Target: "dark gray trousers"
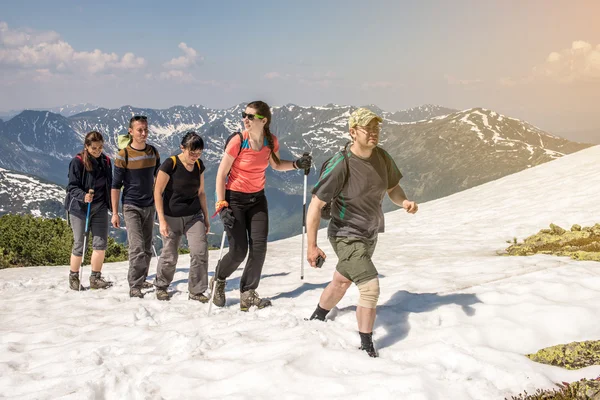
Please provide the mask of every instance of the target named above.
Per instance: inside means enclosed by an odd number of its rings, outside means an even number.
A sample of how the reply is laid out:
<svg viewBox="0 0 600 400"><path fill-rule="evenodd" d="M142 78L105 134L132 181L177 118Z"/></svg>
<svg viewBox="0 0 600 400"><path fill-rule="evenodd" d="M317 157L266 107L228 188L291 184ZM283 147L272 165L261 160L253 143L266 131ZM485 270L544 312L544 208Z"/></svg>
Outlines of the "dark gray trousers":
<svg viewBox="0 0 600 400"><path fill-rule="evenodd" d="M176 266L178 258L178 250L181 239L184 234L187 238L190 252L190 263L188 283L188 287L189 293L194 295L204 293L208 287L208 245L205 225L202 213L193 216L177 217L164 216L169 228L169 233L168 237L162 236L163 245L157 268L157 272L155 286L166 290L171 283L176 270Z"/></svg>
<svg viewBox="0 0 600 400"><path fill-rule="evenodd" d="M129 263L128 280L130 288L142 288L143 283L147 277L152 255L152 241L155 210L154 205L147 207L139 207L129 204L123 204L123 211L127 232L129 256Z"/></svg>

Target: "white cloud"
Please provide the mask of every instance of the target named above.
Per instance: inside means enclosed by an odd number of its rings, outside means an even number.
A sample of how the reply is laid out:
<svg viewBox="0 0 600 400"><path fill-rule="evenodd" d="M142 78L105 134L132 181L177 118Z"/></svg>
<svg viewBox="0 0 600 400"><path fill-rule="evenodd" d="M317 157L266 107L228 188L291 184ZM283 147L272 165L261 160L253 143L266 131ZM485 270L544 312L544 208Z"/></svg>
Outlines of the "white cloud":
<svg viewBox="0 0 600 400"><path fill-rule="evenodd" d="M38 32L26 30L14 30L9 28L7 23L0 21L0 65L12 66L25 69L46 70L50 72L73 72L93 74L100 73L110 73L111 71L143 68L147 62L141 57L137 57L132 52L120 57L115 53L105 53L97 49L90 52L82 51L77 51L68 43L60 39L60 35L53 31L45 32Z"/></svg>
<svg viewBox="0 0 600 400"><path fill-rule="evenodd" d="M184 55L173 59L165 63L163 67L170 69L186 69L193 66L197 64L198 61L202 61L204 57L199 57L196 50L188 46L183 42L181 42L178 47L183 51Z"/></svg>
<svg viewBox="0 0 600 400"><path fill-rule="evenodd" d="M5 22L0 21L0 45L8 47L15 47L27 45L34 45L49 42L55 42L59 40L60 36L59 34L53 31L39 32L24 29L22 30L15 30L9 29L8 24Z"/></svg>
<svg viewBox="0 0 600 400"><path fill-rule="evenodd" d="M161 72L159 76L160 80L170 80L182 83L192 83L195 79L190 73L180 70L168 70L170 71Z"/></svg>
<svg viewBox="0 0 600 400"><path fill-rule="evenodd" d="M573 41L571 47L557 52L551 52L546 59L545 63L533 68L533 75L539 78L546 78L563 83L568 83L578 81L600 80L600 44L595 47L588 42L582 41Z"/></svg>

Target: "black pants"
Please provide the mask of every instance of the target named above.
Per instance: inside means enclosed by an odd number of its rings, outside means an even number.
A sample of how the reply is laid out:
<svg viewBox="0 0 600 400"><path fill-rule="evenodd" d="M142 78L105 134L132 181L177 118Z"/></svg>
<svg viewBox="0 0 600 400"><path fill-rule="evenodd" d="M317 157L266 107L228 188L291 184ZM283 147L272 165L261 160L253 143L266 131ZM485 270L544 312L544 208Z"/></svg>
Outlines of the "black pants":
<svg viewBox="0 0 600 400"><path fill-rule="evenodd" d="M240 282L240 293L258 287L265 258L267 245L268 227L268 206L264 191L253 193L245 193L227 190L226 198L235 218L234 226L230 229L226 228L229 245L229 251L222 259L218 267L218 279L226 279L234 272L243 261L248 253L248 258Z"/></svg>

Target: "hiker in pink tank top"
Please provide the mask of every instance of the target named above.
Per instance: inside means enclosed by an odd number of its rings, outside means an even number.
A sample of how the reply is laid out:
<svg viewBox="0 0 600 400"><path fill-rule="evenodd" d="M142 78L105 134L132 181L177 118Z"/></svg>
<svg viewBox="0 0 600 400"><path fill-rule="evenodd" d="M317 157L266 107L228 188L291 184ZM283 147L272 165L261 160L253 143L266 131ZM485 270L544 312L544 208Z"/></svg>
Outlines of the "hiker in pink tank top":
<svg viewBox="0 0 600 400"><path fill-rule="evenodd" d="M229 251L220 262L217 268L216 281L213 288L215 292L213 302L220 307L225 306L225 280L238 268L248 253L248 259L240 281L240 310L247 311L252 305L262 308L272 305L270 300L260 298L256 290L259 284L267 246L268 224L268 206L264 191L266 178L265 173L268 166L278 171L305 170L311 167L313 158L307 153L295 161L280 160L278 139L269 131L272 118L270 107L260 100L249 103L242 114L245 131L240 135L234 136L228 143L217 173L216 182L216 192L217 196L216 211L220 214L229 242Z"/></svg>

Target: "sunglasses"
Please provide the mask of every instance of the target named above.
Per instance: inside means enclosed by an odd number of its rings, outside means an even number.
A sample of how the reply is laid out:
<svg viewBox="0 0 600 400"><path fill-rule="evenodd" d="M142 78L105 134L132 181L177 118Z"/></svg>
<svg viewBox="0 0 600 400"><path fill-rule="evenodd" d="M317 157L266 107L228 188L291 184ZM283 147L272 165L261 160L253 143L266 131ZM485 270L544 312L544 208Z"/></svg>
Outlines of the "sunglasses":
<svg viewBox="0 0 600 400"><path fill-rule="evenodd" d="M135 115L137 116L133 116L131 119L132 122L137 121L147 121L147 116L143 116Z"/></svg>
<svg viewBox="0 0 600 400"><path fill-rule="evenodd" d="M266 117L258 114L250 114L243 112L242 113L242 117L243 119L247 118L250 120L254 120L255 117L259 119L262 119Z"/></svg>

